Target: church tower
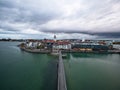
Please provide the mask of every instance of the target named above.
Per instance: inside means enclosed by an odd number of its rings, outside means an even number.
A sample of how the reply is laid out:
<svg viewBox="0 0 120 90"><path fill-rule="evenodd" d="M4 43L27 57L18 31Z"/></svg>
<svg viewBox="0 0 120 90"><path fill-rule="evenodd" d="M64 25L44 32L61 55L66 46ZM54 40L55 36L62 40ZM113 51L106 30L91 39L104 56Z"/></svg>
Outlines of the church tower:
<svg viewBox="0 0 120 90"><path fill-rule="evenodd" d="M54 41L56 41L56 35L54 35Z"/></svg>

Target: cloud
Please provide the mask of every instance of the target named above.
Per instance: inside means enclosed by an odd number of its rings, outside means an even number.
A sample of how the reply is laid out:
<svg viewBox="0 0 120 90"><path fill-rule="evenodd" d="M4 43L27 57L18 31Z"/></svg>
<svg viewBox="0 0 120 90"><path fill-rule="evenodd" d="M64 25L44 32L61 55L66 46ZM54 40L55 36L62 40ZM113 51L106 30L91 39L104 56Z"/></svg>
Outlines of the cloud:
<svg viewBox="0 0 120 90"><path fill-rule="evenodd" d="M59 39L60 38L65 38L65 34L67 39L68 38L78 38L76 37L83 38L88 38L92 39L99 38L120 38L120 11L119 13L120 7L120 1L118 0L89 0L63 0L59 1L55 0L48 1L50 0L1 0L0 3L0 32L1 38L4 37L10 36L12 39L14 35L15 35L14 39L19 33L19 38L27 38L25 37L34 38L41 38L45 37L52 38L53 33L57 33Z"/></svg>

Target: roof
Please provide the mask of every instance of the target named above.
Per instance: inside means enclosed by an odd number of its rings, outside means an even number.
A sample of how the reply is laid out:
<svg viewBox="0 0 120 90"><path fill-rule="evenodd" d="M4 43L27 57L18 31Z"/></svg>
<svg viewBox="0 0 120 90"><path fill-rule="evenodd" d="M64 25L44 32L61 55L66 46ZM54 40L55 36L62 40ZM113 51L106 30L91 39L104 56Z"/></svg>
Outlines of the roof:
<svg viewBox="0 0 120 90"><path fill-rule="evenodd" d="M50 40L46 40L43 42L49 43L53 43L59 45L67 45L71 43L67 41L58 41Z"/></svg>
<svg viewBox="0 0 120 90"><path fill-rule="evenodd" d="M66 45L70 44L70 42L64 41L57 41L59 42L55 42L59 45Z"/></svg>
<svg viewBox="0 0 120 90"><path fill-rule="evenodd" d="M55 43L55 41L53 40L45 40L46 43Z"/></svg>

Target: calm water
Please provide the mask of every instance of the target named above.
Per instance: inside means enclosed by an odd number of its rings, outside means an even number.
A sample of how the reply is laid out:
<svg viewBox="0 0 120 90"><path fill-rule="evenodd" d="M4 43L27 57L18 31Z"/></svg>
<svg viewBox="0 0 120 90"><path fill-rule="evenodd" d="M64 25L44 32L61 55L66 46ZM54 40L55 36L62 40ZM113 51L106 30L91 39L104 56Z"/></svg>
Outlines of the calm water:
<svg viewBox="0 0 120 90"><path fill-rule="evenodd" d="M72 54L68 54L68 56L69 58L65 60L64 61L66 71L66 75L67 81L68 90L120 90L120 55L118 54L85 54L76 53Z"/></svg>
<svg viewBox="0 0 120 90"><path fill-rule="evenodd" d="M25 52L20 50L16 45L20 44L17 42L0 42L0 90L57 90L57 67L56 69L57 58L46 54L34 54ZM120 90L120 55L118 54L87 54L79 53L76 53L72 54L68 54L68 58L64 60L66 74L67 84L68 90Z"/></svg>
<svg viewBox="0 0 120 90"><path fill-rule="evenodd" d="M57 77L56 58L49 55L41 54L34 54L25 52L20 50L16 45L20 44L17 42L0 42L0 90L56 90L57 82Z"/></svg>

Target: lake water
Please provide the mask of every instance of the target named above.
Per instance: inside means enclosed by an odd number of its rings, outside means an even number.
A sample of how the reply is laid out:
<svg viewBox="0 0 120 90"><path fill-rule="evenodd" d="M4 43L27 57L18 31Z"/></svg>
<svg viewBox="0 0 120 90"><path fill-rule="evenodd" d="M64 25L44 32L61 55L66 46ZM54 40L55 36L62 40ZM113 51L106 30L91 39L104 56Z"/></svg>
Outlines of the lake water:
<svg viewBox="0 0 120 90"><path fill-rule="evenodd" d="M40 54L28 53L20 50L17 46L20 42L0 42L0 90L57 90L57 58L50 55L44 54ZM75 53L71 54L67 54L67 59L64 59L65 70L68 90L120 90L120 54L92 54L78 53Z"/></svg>
<svg viewBox="0 0 120 90"><path fill-rule="evenodd" d="M20 42L0 42L0 90L56 90L57 86L57 71L56 64L57 58L46 54L38 54L28 53L20 50L16 45L20 44L18 43Z"/></svg>
<svg viewBox="0 0 120 90"><path fill-rule="evenodd" d="M120 90L120 54L88 54L78 53L74 53L72 54L68 54L68 56L69 58L64 60L65 68L66 72L67 84L68 90Z"/></svg>

